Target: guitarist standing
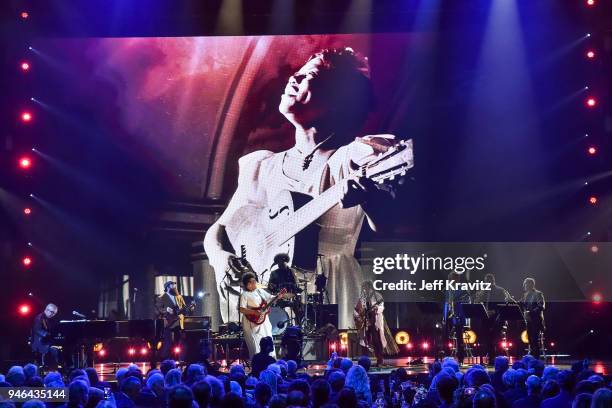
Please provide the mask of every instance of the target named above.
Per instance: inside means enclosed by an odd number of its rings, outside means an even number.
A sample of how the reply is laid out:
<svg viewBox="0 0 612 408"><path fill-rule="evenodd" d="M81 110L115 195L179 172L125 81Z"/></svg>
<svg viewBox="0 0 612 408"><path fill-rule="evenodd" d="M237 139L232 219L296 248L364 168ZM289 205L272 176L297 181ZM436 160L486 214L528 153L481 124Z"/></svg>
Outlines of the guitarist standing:
<svg viewBox="0 0 612 408"><path fill-rule="evenodd" d="M248 272L243 275L242 280L244 290L240 296L239 311L243 314L242 319L242 324L244 332L244 337L249 353L249 359L259 352L261 339L267 337L272 338L272 327L267 315L260 310L263 305L267 304L273 300L273 296L265 290L257 288L257 282L255 274ZM269 356L275 357L274 347L273 346ZM261 323L253 322L263 318Z"/></svg>
<svg viewBox="0 0 612 408"><path fill-rule="evenodd" d="M181 332L183 329L183 323L184 315L190 312L190 307L187 306L185 301L178 291L174 281L169 281L164 284L164 294L158 297L156 303L156 307L159 314L163 316L164 320L164 325L162 345L160 352L162 358L166 358L170 356L170 350L173 343L173 339L180 341Z"/></svg>
<svg viewBox="0 0 612 408"><path fill-rule="evenodd" d="M339 304L339 328L347 328L351 324L352 306L356 303L362 276L360 266L354 256L356 244L364 219L375 232L393 221L383 204L394 195L392 191L378 188L374 182L366 177L348 178L354 167L374 160L379 153L386 152L395 142L393 135L382 135L358 137L372 107L372 93L368 61L349 48L323 50L315 54L289 79L281 96L279 111L295 128L293 146L285 151L258 150L240 158L237 188L222 215L208 230L204 239L204 249L215 271L220 299L220 310L224 321L236 321L237 296L232 295L225 282L234 270L232 266L237 257L223 244L227 238L227 226L232 224L233 218L244 206L267 207L282 190L317 198L325 191L338 184L342 186L341 195L335 205L314 222L320 227L318 235L318 253L324 256L330 302Z"/></svg>

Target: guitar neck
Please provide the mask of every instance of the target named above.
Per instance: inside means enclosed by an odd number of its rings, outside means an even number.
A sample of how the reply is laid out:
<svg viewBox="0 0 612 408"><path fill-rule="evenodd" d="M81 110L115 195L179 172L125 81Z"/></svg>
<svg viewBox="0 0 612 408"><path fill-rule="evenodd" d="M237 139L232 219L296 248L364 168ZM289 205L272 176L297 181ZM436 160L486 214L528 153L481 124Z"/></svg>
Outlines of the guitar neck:
<svg viewBox="0 0 612 408"><path fill-rule="evenodd" d="M334 206L338 203L341 197L341 192L342 184L338 183L324 191L324 192L300 208L290 217L283 223L282 228L279 228L274 234L273 240L275 245L281 245L296 235L301 231L310 225Z"/></svg>

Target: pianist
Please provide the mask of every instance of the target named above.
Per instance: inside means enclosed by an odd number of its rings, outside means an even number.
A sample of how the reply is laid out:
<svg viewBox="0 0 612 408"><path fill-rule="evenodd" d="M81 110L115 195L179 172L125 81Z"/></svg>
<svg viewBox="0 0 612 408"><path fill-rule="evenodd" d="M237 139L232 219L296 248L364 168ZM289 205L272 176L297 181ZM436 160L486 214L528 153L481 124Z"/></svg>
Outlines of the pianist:
<svg viewBox="0 0 612 408"><path fill-rule="evenodd" d="M52 369L56 369L58 364L59 349L51 345L52 337L52 332L56 324L55 320L53 318L57 315L58 307L54 304L50 303L46 307L44 311L36 316L34 320L31 336L31 346L33 351L41 354L44 365Z"/></svg>

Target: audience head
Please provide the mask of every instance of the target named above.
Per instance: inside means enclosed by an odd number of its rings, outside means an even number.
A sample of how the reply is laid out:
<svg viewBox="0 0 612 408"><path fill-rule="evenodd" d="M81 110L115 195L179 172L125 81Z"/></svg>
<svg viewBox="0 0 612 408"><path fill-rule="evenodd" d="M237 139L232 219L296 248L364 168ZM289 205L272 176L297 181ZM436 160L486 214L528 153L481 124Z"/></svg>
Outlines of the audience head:
<svg viewBox="0 0 612 408"><path fill-rule="evenodd" d="M193 393L190 388L184 385L180 384L169 389L168 396L168 408L192 408L194 398Z"/></svg>
<svg viewBox="0 0 612 408"><path fill-rule="evenodd" d="M69 399L70 405L86 405L88 401L89 397L89 388L88 384L80 380L76 380L71 382L68 388Z"/></svg>
<svg viewBox="0 0 612 408"><path fill-rule="evenodd" d="M451 368L454 372L459 372L460 368L459 364L454 358L450 357L445 357L442 363L442 368L446 368L447 367Z"/></svg>
<svg viewBox="0 0 612 408"><path fill-rule="evenodd" d="M572 404L572 408L590 408L592 401L592 394L590 393L578 393L574 398Z"/></svg>
<svg viewBox="0 0 612 408"><path fill-rule="evenodd" d="M312 383L311 388L311 394L312 404L314 408L319 407L328 402L329 396L331 392L331 387L327 380L323 379L317 379Z"/></svg>
<svg viewBox="0 0 612 408"><path fill-rule="evenodd" d="M38 368L35 364L29 363L23 367L23 371L26 379L27 380L38 375Z"/></svg>
<svg viewBox="0 0 612 408"><path fill-rule="evenodd" d="M362 366L365 370L368 373L371 367L371 361L369 357L367 356L361 356L358 360L358 365Z"/></svg>
<svg viewBox="0 0 612 408"><path fill-rule="evenodd" d="M276 394L278 395L273 395L269 403L268 408L286 408L287 406L287 399L285 395L283 394Z"/></svg>
<svg viewBox="0 0 612 408"><path fill-rule="evenodd" d="M165 386L165 381L163 375L160 373L153 373L146 381L146 386L155 394L159 397L164 394Z"/></svg>
<svg viewBox="0 0 612 408"><path fill-rule="evenodd" d="M254 398L256 402L260 405L264 407L268 405L272 397L272 391L269 385L260 381L255 387L254 394Z"/></svg>
<svg viewBox="0 0 612 408"><path fill-rule="evenodd" d="M344 372L340 371L335 371L331 373L330 372L328 379L329 380L332 391L337 392L338 392L343 388L344 388L346 376L345 376Z"/></svg>
<svg viewBox="0 0 612 408"><path fill-rule="evenodd" d="M352 388L343 388L338 395L337 404L339 408L354 408L358 406L358 401L357 396L355 392Z"/></svg>
<svg viewBox="0 0 612 408"><path fill-rule="evenodd" d="M296 362L293 360L288 360L287 363L287 372L288 376L293 376L296 374L297 370L298 367Z"/></svg>
<svg viewBox="0 0 612 408"><path fill-rule="evenodd" d="M5 381L9 383L15 387L20 387L24 385L26 379L23 367L19 366L12 366L6 374Z"/></svg>
<svg viewBox="0 0 612 408"><path fill-rule="evenodd" d="M205 382L206 381L210 387L210 393L209 404L211 407L215 407L219 405L225 394L225 389L223 383L217 378L208 374L205 378Z"/></svg>
<svg viewBox="0 0 612 408"><path fill-rule="evenodd" d="M507 388L513 388L515 387L516 377L515 372L516 374L516 370L512 368L507 369L502 376L502 380L504 384Z"/></svg>
<svg viewBox="0 0 612 408"><path fill-rule="evenodd" d="M194 400L197 402L199 407L208 407L209 402L211 393L211 387L205 380L201 380L193 384L191 388L194 396Z"/></svg>
<svg viewBox="0 0 612 408"><path fill-rule="evenodd" d="M508 357L504 356L497 356L494 361L494 368L496 372L500 372L502 373L509 369L509 361Z"/></svg>
<svg viewBox="0 0 612 408"><path fill-rule="evenodd" d="M487 389L483 388L478 390L474 395L473 400L473 408L496 408L496 399L494 393L493 393Z"/></svg>
<svg viewBox="0 0 612 408"><path fill-rule="evenodd" d="M124 367L120 367L116 372L115 377L118 383L120 384L128 373L128 368Z"/></svg>
<svg viewBox="0 0 612 408"><path fill-rule="evenodd" d="M166 359L160 363L160 369L161 373L165 376L169 370L176 368L176 363L175 361L170 359Z"/></svg>
<svg viewBox="0 0 612 408"><path fill-rule="evenodd" d="M485 370L478 368L471 368L465 373L464 381L468 387L478 387L484 384L490 384L490 378L488 374Z"/></svg>
<svg viewBox="0 0 612 408"><path fill-rule="evenodd" d="M560 389L559 385L556 380L549 380L543 383L545 384L542 387L542 399L546 399L558 395L560 391Z"/></svg>
<svg viewBox="0 0 612 408"><path fill-rule="evenodd" d="M262 371L259 376L260 380L261 381L267 384L271 389L273 395L277 395L277 386L278 378L275 372L269 369L265 369L267 370Z"/></svg>
<svg viewBox="0 0 612 408"><path fill-rule="evenodd" d="M236 394L232 392L230 392L224 396L221 402L220 407L225 408L240 408L245 407L245 403L242 397L242 396Z"/></svg>
<svg viewBox="0 0 612 408"><path fill-rule="evenodd" d="M606 388L600 388L593 394L590 408L608 408L612 406L612 391Z"/></svg>
<svg viewBox="0 0 612 408"><path fill-rule="evenodd" d="M458 387L459 383L456 377L449 375L444 372L437 375L436 387L440 400L450 404L453 400L453 396L455 391Z"/></svg>
<svg viewBox="0 0 612 408"><path fill-rule="evenodd" d="M347 358L342 358L341 362L340 367L346 374L352 366L353 368L353 363L351 359Z"/></svg>
<svg viewBox="0 0 612 408"><path fill-rule="evenodd" d="M287 405L291 407L308 407L308 399L306 395L302 392L298 390L293 390L288 392L287 397Z"/></svg>
<svg viewBox="0 0 612 408"><path fill-rule="evenodd" d="M142 386L141 381L137 377L133 376L128 376L122 383L120 388L122 392L128 396L131 400L135 400L138 396L141 390Z"/></svg>
<svg viewBox="0 0 612 408"><path fill-rule="evenodd" d="M182 375L180 370L175 368L170 370L166 373L165 378L166 387L170 388L180 384L181 382L181 375Z"/></svg>
<svg viewBox="0 0 612 408"><path fill-rule="evenodd" d="M197 381L201 379L206 375L206 371L204 367L200 364L190 364L186 370L186 374L185 383L190 385Z"/></svg>
<svg viewBox="0 0 612 408"><path fill-rule="evenodd" d="M20 406L23 408L46 408L46 407L45 403L39 400L32 399L22 404L24 405Z"/></svg>
<svg viewBox="0 0 612 408"><path fill-rule="evenodd" d="M366 398L371 397L370 392L369 378L362 366L356 365L351 368L347 373L345 383L345 387L349 387L353 389L357 395L361 398Z"/></svg>
<svg viewBox="0 0 612 408"><path fill-rule="evenodd" d="M559 372L557 381L558 381L561 390L567 392L572 392L575 384L574 373L569 370L563 370Z"/></svg>
<svg viewBox="0 0 612 408"><path fill-rule="evenodd" d="M527 390L528 394L531 395L538 395L540 392L542 387L540 378L534 375L530 375L527 379L525 383Z"/></svg>
<svg viewBox="0 0 612 408"><path fill-rule="evenodd" d="M260 352L266 354L268 354L274 350L274 345L272 337L268 336L261 338L259 343L260 347Z"/></svg>
<svg viewBox="0 0 612 408"><path fill-rule="evenodd" d="M557 378L559 371L557 367L553 366L546 366L543 371L542 375L542 379L543 381L552 380L557 380Z"/></svg>

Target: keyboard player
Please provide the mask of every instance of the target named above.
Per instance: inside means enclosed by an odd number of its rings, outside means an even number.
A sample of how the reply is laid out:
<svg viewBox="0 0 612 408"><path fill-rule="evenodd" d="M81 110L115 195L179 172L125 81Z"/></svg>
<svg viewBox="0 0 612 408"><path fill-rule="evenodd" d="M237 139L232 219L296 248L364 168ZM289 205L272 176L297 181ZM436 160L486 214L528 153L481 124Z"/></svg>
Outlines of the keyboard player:
<svg viewBox="0 0 612 408"><path fill-rule="evenodd" d="M43 312L39 313L34 319L31 335L31 346L33 351L41 354L44 364L51 369L57 369L59 358L59 349L52 345L52 334L57 324L54 318L58 312L58 308L54 303L49 303L46 307Z"/></svg>

